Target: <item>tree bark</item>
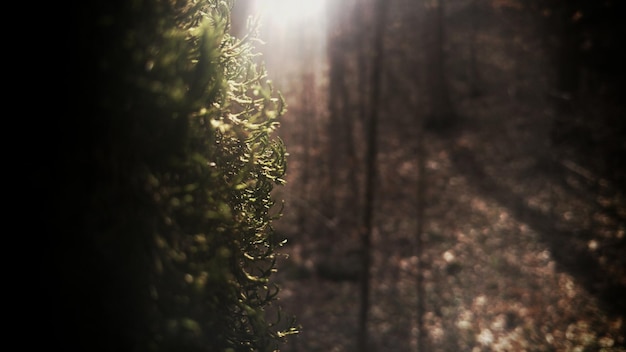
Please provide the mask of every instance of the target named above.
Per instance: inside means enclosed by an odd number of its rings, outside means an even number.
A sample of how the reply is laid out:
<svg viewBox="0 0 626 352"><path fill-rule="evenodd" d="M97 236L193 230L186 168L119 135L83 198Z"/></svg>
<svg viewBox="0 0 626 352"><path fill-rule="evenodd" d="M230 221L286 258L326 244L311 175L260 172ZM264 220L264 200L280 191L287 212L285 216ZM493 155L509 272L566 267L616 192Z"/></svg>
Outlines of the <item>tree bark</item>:
<svg viewBox="0 0 626 352"><path fill-rule="evenodd" d="M426 37L427 52L429 56L429 61L427 65L427 74L429 78L431 106L430 114L425 127L435 129L444 129L449 127L453 124L456 117L451 105L449 94L445 69L445 26L444 22L445 8L445 0L438 0L433 8L429 9L425 17L425 35L430 37ZM434 38L429 34L434 32Z"/></svg>
<svg viewBox="0 0 626 352"><path fill-rule="evenodd" d="M383 68L383 52L384 26L388 7L383 0L377 0L375 4L376 8L374 43L370 83L371 89L369 114L367 123L366 150L365 210L363 215L361 240L362 244L362 272L360 286L360 302L358 336L358 351L368 351L368 320L370 293L371 242L373 226L375 180L377 172L376 160L378 149L377 141L381 83L381 79Z"/></svg>

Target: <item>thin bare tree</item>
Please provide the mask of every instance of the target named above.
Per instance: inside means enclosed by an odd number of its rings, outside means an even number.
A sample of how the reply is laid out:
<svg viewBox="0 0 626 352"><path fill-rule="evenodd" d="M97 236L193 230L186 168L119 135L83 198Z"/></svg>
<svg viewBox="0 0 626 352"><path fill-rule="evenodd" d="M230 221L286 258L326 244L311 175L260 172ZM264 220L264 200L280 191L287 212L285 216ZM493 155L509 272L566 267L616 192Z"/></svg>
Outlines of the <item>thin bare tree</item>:
<svg viewBox="0 0 626 352"><path fill-rule="evenodd" d="M369 100L370 106L367 123L366 136L366 144L365 207L362 220L361 244L362 248L362 272L360 284L360 300L358 342L358 351L368 351L368 317L370 302L370 277L371 255L371 243L373 227L375 183L377 173L378 131L379 110L381 91L381 81L384 58L384 28L388 6L384 0L375 1L376 13L374 28L374 43L372 55L372 67L370 79L370 95Z"/></svg>

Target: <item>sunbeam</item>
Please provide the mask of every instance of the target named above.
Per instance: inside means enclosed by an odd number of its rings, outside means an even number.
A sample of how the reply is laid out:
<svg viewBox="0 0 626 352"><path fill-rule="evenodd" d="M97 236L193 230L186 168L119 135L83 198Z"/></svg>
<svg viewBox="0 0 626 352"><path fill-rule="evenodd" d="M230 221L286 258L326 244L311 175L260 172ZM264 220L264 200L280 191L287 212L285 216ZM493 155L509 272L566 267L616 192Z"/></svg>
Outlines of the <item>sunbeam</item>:
<svg viewBox="0 0 626 352"><path fill-rule="evenodd" d="M263 53L263 60L275 84L288 98L293 96L294 102L302 84L303 74L316 82L321 82L326 56L327 2L326 0L308 1L280 0L248 0L240 2L240 6L247 7L244 12L260 18L260 39L265 43L258 48Z"/></svg>
<svg viewBox="0 0 626 352"><path fill-rule="evenodd" d="M311 1L277 0L256 0L256 3L261 12L263 17L277 25L292 25L300 23L304 21L317 20L323 15L325 6L325 0Z"/></svg>

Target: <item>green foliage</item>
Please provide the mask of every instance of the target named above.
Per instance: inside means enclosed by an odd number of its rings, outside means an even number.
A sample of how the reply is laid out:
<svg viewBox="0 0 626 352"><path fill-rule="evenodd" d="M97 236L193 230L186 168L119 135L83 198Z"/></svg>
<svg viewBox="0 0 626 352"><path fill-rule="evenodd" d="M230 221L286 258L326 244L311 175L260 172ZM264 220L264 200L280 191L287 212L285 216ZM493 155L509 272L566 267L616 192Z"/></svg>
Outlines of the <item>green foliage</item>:
<svg viewBox="0 0 626 352"><path fill-rule="evenodd" d="M274 90L256 56L252 34L241 40L228 34L231 1L137 0L118 5L101 0L77 10L83 24L77 37L90 45L76 69L81 78L75 84L81 116L82 136L75 140L83 152L66 151L67 174L83 173L97 176L85 182L87 193L59 206L58 220L69 212L85 220L68 243L92 263L61 264L60 270L78 273L65 275L66 291L98 291L98 298L66 297L70 304L86 305L100 304L95 317L88 317L97 323L86 339L122 339L136 351L273 351L283 337L297 332L292 322L275 322L279 308L273 306L279 289L269 280L276 267L277 248L282 243L276 238L271 224L280 214L271 195L274 186L284 184L286 147L273 135L286 108L281 95ZM79 284L77 275L94 278ZM57 198L69 197L67 191Z"/></svg>
<svg viewBox="0 0 626 352"><path fill-rule="evenodd" d="M264 308L274 300L278 290L269 283L269 278L275 268L276 252L271 225L274 202L271 197L272 186L285 182L281 179L285 172L285 149L280 140L269 138L278 125L277 118L284 113L284 102L264 80L264 71L255 64L251 45L230 36L225 32L227 21L223 12L216 8L209 8L205 19L192 32L191 42L197 43L198 51L192 53L194 79L187 96L191 101L187 104L196 108L189 116L189 127L184 157L176 159L165 172L150 173L150 189L166 217L159 226L157 265L159 285L154 286L155 296L169 298L168 308L173 314L161 320L166 326L156 327L161 331L172 331L176 335L190 333L194 340L201 336L211 339L207 343L222 349L233 348L237 351L269 350L273 340L295 331L274 331L265 319ZM205 317L221 317L207 321ZM170 94L174 101L178 94Z"/></svg>

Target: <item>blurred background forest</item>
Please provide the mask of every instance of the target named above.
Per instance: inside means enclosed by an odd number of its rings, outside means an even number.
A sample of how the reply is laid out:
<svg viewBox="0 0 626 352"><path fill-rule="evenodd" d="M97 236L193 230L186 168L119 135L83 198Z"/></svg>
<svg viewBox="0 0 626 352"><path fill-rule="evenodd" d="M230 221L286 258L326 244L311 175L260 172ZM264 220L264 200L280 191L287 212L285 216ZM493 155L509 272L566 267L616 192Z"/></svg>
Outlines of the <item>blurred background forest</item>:
<svg viewBox="0 0 626 352"><path fill-rule="evenodd" d="M285 351L375 351L626 351L626 247L625 86L625 40L624 1L502 0L414 0L270 1L238 0L233 11L233 30L242 32L248 15L262 11L260 47L271 79L286 98L288 109L279 131L289 154L286 186L277 189L276 197L285 201L285 214L275 225L287 241L275 280L282 288L279 301L300 323L303 329L284 346Z"/></svg>

